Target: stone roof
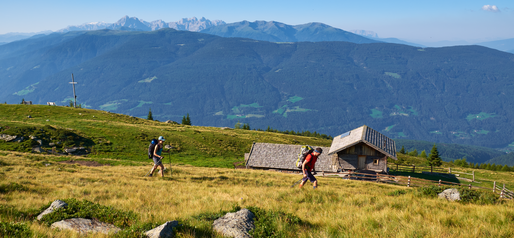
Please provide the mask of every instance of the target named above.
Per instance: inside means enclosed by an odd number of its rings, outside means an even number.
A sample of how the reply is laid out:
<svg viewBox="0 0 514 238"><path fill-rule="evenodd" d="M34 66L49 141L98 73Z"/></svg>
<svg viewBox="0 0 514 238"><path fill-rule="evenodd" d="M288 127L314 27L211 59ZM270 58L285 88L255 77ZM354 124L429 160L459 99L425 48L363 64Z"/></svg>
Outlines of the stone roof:
<svg viewBox="0 0 514 238"><path fill-rule="evenodd" d="M333 154L348 148L362 142L388 156L389 157L397 160L396 155L396 150L395 141L382 134L375 130L365 125L335 137L334 138L329 151L329 155Z"/></svg>
<svg viewBox="0 0 514 238"><path fill-rule="evenodd" d="M246 165L252 168L268 168L273 169L296 170L300 170L295 165L298 155L301 150L302 145L275 144L267 143L254 143L250 152ZM317 171L334 171L330 157L327 152L329 151L329 147L313 146L311 147L315 148L319 147L323 149L323 153L319 157L315 167Z"/></svg>

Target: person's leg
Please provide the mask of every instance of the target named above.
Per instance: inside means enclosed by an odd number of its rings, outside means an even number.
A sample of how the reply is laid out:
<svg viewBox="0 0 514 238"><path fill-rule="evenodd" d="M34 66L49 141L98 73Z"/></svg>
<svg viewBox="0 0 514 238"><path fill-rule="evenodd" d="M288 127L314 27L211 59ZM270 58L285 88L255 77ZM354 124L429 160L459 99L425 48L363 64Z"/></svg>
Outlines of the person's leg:
<svg viewBox="0 0 514 238"><path fill-rule="evenodd" d="M164 167L162 163L158 166L160 167L161 177L164 177Z"/></svg>
<svg viewBox="0 0 514 238"><path fill-rule="evenodd" d="M316 188L317 186L317 180L314 176L310 171L308 171L307 176L307 177L312 184L313 182L313 188Z"/></svg>
<svg viewBox="0 0 514 238"><path fill-rule="evenodd" d="M300 190L306 182L307 180L305 177L300 184L299 186Z"/></svg>
<svg viewBox="0 0 514 238"><path fill-rule="evenodd" d="M151 169L150 176L152 176L154 172L157 167L158 166L154 164L153 168Z"/></svg>

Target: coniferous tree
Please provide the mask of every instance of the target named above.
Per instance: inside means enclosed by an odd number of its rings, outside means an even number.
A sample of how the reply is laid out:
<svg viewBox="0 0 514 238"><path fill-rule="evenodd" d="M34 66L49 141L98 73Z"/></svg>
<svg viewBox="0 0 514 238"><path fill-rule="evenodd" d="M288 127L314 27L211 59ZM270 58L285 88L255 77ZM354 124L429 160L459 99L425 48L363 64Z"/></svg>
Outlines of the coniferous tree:
<svg viewBox="0 0 514 238"><path fill-rule="evenodd" d="M234 125L234 129L241 129L241 124L239 121Z"/></svg>
<svg viewBox="0 0 514 238"><path fill-rule="evenodd" d="M191 120L188 112L186 117L187 123L187 125L192 125Z"/></svg>
<svg viewBox="0 0 514 238"><path fill-rule="evenodd" d="M418 153L416 149L412 150L414 151L409 152L409 155L412 156L418 156Z"/></svg>
<svg viewBox="0 0 514 238"><path fill-rule="evenodd" d="M186 116L183 116L182 120L182 124L185 125L191 125L191 120L189 116L189 114L188 112Z"/></svg>
<svg viewBox="0 0 514 238"><path fill-rule="evenodd" d="M401 150L398 152L401 154L405 154L406 152L404 147L402 144Z"/></svg>
<svg viewBox="0 0 514 238"><path fill-rule="evenodd" d="M440 157L439 158L439 153L435 144L434 145L430 153L430 154L427 159L427 164L430 166L440 166L442 165L442 161Z"/></svg>
<svg viewBox="0 0 514 238"><path fill-rule="evenodd" d="M24 98L23 98L21 103L19 104L24 104L25 101Z"/></svg>
<svg viewBox="0 0 514 238"><path fill-rule="evenodd" d="M426 160L427 156L425 150L423 150L420 155L420 157L425 158Z"/></svg>
<svg viewBox="0 0 514 238"><path fill-rule="evenodd" d="M510 170L508 166L506 165L504 165L501 170L502 171L509 171Z"/></svg>
<svg viewBox="0 0 514 238"><path fill-rule="evenodd" d="M150 107L149 112L147 118L147 120L154 120L152 114L151 109Z"/></svg>

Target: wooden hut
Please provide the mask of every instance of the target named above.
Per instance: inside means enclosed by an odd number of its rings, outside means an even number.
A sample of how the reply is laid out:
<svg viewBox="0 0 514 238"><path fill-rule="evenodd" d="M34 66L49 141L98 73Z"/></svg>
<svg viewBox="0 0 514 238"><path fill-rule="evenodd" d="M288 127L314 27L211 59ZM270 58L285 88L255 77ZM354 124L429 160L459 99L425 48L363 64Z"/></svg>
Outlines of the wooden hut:
<svg viewBox="0 0 514 238"><path fill-rule="evenodd" d="M333 156L333 162L338 169L338 171L343 170L362 171L387 172L387 157L397 160L396 155L396 150L395 141L389 138L375 130L365 125L335 137L334 138L328 153L329 156Z"/></svg>

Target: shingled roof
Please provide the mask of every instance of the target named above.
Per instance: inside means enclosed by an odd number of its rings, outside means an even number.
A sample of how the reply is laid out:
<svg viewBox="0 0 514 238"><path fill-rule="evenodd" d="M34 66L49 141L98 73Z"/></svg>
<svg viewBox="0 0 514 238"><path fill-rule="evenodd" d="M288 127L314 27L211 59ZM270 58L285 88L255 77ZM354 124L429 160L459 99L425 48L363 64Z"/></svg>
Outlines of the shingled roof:
<svg viewBox="0 0 514 238"><path fill-rule="evenodd" d="M397 160L396 155L396 150L395 141L382 134L375 130L365 125L335 137L334 138L328 154L332 154L346 149L357 144L362 142L384 154L391 158Z"/></svg>
<svg viewBox="0 0 514 238"><path fill-rule="evenodd" d="M253 168L269 168L273 169L296 170L300 170L295 165L297 157L302 145L273 144L269 143L254 143L247 161L246 166ZM315 148L319 147L323 149L324 152L319 156L315 167L317 171L334 171L330 157L327 152L329 147L312 146Z"/></svg>

